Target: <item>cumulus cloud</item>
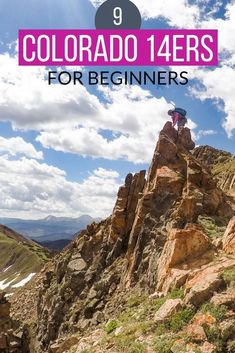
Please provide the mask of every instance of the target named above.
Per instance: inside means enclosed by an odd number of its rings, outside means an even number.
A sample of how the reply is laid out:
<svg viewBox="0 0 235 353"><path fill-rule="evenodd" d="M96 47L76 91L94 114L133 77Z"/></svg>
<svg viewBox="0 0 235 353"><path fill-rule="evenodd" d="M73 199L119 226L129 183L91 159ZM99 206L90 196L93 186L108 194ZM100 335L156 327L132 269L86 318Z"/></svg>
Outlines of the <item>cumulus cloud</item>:
<svg viewBox="0 0 235 353"><path fill-rule="evenodd" d="M102 157L113 160L120 159L127 160L134 163L144 163L150 161L156 141L156 137L167 118L166 112L169 107L167 101L163 98L156 98L148 91L136 86L114 89L106 88L100 90L108 104L101 105L100 109L102 117L102 121L93 120L88 123L90 127L85 125L77 127L76 126L63 129L59 131L41 131L37 139L44 147L66 152L78 153L84 156ZM112 131L112 136L108 140L104 135L104 129Z"/></svg>
<svg viewBox="0 0 235 353"><path fill-rule="evenodd" d="M27 143L24 139L20 137L6 138L0 136L0 154L8 154L12 156L20 155L24 155L31 158L39 159L43 159L43 155L42 151L37 151L34 146L30 143Z"/></svg>
<svg viewBox="0 0 235 353"><path fill-rule="evenodd" d="M156 19L163 18L171 27L186 28L199 28L218 29L219 35L219 48L221 67L214 69L186 68L190 73L190 77L200 82L201 86L195 85L191 92L195 97L201 100L210 99L217 105L219 110L222 102L224 106L224 111L226 115L222 125L226 131L228 136L232 136L235 130L234 81L235 51L235 2L231 1L226 4L220 0L215 1L209 0L197 0L193 2L185 0L171 0L167 1L161 0L157 1L153 0L133 0L140 10L144 19ZM104 0L90 0L97 8ZM219 16L218 12L222 7L224 11L223 17ZM178 71L183 68L173 68Z"/></svg>
<svg viewBox="0 0 235 353"><path fill-rule="evenodd" d="M138 86L102 87L96 95L89 93L85 87L80 86L76 89L73 85L64 86L60 85L49 86L44 79L47 73L46 68L18 67L17 59L3 53L0 57L0 120L5 121L10 121L14 129L31 130L38 131L37 141L41 143L45 148L51 148L60 151L80 154L84 156L101 157L113 160L121 159L136 163L142 163L149 162L155 145L157 133L168 118L166 112L170 106L164 97L155 98L149 91ZM109 139L104 133L109 130ZM103 97L98 100L98 96Z"/></svg>
<svg viewBox="0 0 235 353"><path fill-rule="evenodd" d="M120 182L119 175L116 171L99 168L95 170L85 179L81 182L72 182L67 180L66 172L60 169L38 161L24 157L17 160L12 160L5 156L0 156L0 207L2 216L23 217L31 218L48 216L48 213L59 216L64 215L76 217L82 214L89 214L95 217L105 217L111 213L114 203L115 198Z"/></svg>
<svg viewBox="0 0 235 353"><path fill-rule="evenodd" d="M203 86L194 86L191 91L192 95L203 101L203 100L210 99L214 100L217 105L219 109L223 110L226 115L223 125L229 137L231 137L235 130L235 101L234 97L235 87L235 72L232 68L225 65L220 68L217 68L214 70L207 71L202 69L197 70L195 78L201 82Z"/></svg>

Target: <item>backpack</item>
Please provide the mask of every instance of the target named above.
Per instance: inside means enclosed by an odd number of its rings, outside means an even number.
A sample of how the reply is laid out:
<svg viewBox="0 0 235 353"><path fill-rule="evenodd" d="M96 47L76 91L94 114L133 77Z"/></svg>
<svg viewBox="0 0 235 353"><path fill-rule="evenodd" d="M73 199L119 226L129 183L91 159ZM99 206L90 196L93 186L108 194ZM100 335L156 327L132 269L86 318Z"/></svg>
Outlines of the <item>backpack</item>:
<svg viewBox="0 0 235 353"><path fill-rule="evenodd" d="M185 117L187 115L187 111L181 108L176 107L174 110L174 111L178 113L183 117Z"/></svg>

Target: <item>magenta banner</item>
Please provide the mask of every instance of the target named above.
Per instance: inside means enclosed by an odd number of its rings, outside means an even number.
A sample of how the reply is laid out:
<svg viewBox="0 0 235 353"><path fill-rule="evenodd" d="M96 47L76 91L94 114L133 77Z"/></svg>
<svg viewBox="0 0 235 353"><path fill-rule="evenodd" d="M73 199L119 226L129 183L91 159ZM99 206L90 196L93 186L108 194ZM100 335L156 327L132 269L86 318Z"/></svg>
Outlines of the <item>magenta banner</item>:
<svg viewBox="0 0 235 353"><path fill-rule="evenodd" d="M38 65L45 66L72 66L76 65L89 66L196 66L218 66L218 35L217 30L111 30L19 30L19 65L26 66Z"/></svg>

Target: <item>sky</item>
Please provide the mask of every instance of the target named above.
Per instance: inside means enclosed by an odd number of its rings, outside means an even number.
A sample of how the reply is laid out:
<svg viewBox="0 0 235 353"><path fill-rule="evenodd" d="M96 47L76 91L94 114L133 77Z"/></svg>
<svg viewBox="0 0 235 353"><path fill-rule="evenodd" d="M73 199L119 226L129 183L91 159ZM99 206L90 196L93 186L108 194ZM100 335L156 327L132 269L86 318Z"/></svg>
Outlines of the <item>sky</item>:
<svg viewBox="0 0 235 353"><path fill-rule="evenodd" d="M83 29L94 28L94 19L97 8L103 2L98 0L0 0L0 196L0 217L14 217L30 219L42 218L48 215L77 217L83 214L88 214L95 217L105 217L110 214L114 205L118 188L123 182L127 173L147 169L152 157L159 132L168 118L167 114L171 100L188 111L189 125L197 145L206 144L235 153L235 1L209 0L133 0L140 10L142 17L142 28L210 28L219 30L219 54L220 62L218 67L206 68L202 67L172 68L172 69L189 71L189 82L188 86L144 87L139 86L99 87L48 85L45 79L48 68L40 67L19 67L17 57L17 38L19 29ZM80 69L85 72L90 69L85 67ZM123 71L129 68L115 68Z"/></svg>

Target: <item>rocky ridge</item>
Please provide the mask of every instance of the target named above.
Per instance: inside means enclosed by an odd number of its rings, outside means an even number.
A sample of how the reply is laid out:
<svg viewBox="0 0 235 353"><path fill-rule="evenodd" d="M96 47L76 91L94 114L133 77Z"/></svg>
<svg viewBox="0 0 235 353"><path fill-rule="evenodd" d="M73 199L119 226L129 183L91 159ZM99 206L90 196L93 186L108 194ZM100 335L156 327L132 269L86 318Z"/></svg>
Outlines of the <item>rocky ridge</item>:
<svg viewBox="0 0 235 353"><path fill-rule="evenodd" d="M35 322L36 339L32 339L35 352L63 353L68 352L119 352L124 350L129 353L207 352L216 352L217 346L215 341L225 332L222 340L224 349L229 353L227 342L233 335L231 328L235 315L231 304L234 293L231 286L235 264L235 253L231 249L235 238L233 217L223 238L210 236L208 222L215 219L219 222L224 231L234 212L227 197L217 185L209 167L197 155L190 152L195 146L191 138L190 130L184 127L179 134L168 121L161 132L146 179L144 171L126 177L125 184L120 188L112 215L104 221L90 225L66 249L44 268L39 289ZM214 309L223 306L224 327L220 327L219 314ZM216 329L216 338L213 342L211 331ZM226 345L223 340L227 334ZM218 310L222 318L222 309ZM204 302L208 307L203 309Z"/></svg>
<svg viewBox="0 0 235 353"><path fill-rule="evenodd" d="M201 161L211 168L212 173L218 180L218 184L221 188L224 191L231 195L235 195L235 157L231 153L215 149L209 146L201 146L196 148L193 152L197 159Z"/></svg>

